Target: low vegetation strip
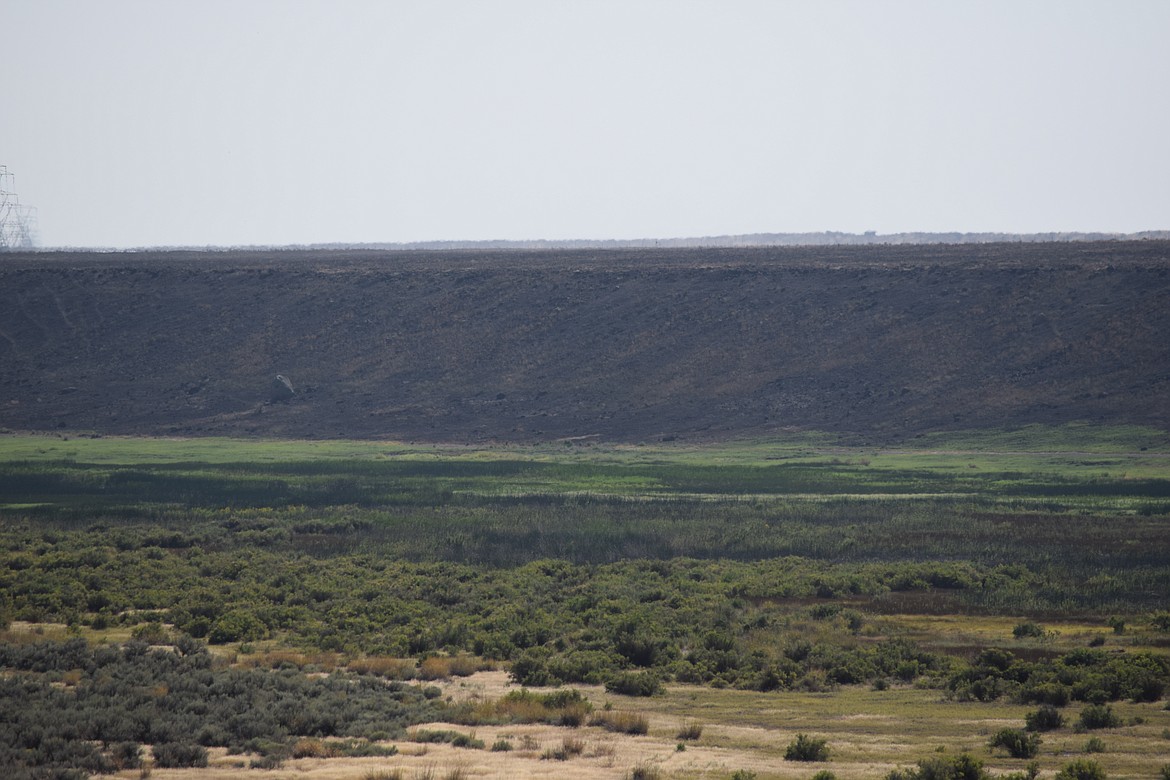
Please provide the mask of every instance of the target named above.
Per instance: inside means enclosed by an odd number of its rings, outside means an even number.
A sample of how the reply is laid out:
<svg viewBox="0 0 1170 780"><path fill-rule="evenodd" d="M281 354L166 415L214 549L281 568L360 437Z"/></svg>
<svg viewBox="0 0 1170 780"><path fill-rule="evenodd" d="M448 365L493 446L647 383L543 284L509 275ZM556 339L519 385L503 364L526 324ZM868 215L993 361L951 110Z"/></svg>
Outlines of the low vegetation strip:
<svg viewBox="0 0 1170 780"><path fill-rule="evenodd" d="M377 741L435 720L481 729L594 726L619 734L647 735L652 721L639 710L599 708L577 690L515 691L501 697L445 703L428 683L501 666L522 686L583 685L650 705L679 684L702 684L710 690L832 692L847 686L930 688L949 700L1039 708L1011 728L995 726L994 750L1024 755L1064 728L1116 729L1122 703L1159 703L1170 685L1170 517L1160 456L1008 455L1010 470L994 455L878 454L840 449L834 456L765 444L647 454L635 448L555 456L553 452L430 452L424 460L394 463L376 455L242 463L210 452L205 461L162 458L156 448L136 462L125 441L89 440L90 456L109 446L119 462L43 457L0 462L0 623L14 629L0 636L0 681L3 685L7 759L22 767L70 767L95 773L142 760L141 745L164 745L154 762L199 763L209 748L251 753L261 765L276 765L297 753L378 754ZM892 484L912 492L961 487L963 498L851 499ZM929 628L931 619L948 617L1000 626L954 641ZM676 716L667 735L686 751L711 738L712 726L678 729ZM510 738L443 731L436 744L484 748ZM37 641L26 625L60 624L70 641ZM578 760L577 741L550 750L556 760ZM623 495L608 500L578 492L583 483ZM791 498L794 486L821 492L817 501ZM200 710L197 701L214 694L226 709ZM663 488L680 493L669 500L639 500ZM817 733L793 755L812 755Z"/></svg>

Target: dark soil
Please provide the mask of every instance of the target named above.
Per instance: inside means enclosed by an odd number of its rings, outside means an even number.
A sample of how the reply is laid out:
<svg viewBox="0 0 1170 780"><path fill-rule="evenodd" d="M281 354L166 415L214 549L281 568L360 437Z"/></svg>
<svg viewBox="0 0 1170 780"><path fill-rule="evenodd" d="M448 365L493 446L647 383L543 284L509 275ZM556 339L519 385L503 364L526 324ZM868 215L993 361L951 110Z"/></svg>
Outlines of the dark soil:
<svg viewBox="0 0 1170 780"><path fill-rule="evenodd" d="M792 427L856 433L866 440L889 442L929 430L1083 421L1170 426L1170 241L717 249L394 252L358 251L56 253L0 255L0 425L10 429L170 435L249 434L304 437L384 437L446 441L531 440L584 436L623 441L747 437ZM273 401L275 375L286 375L297 393L288 402Z"/></svg>

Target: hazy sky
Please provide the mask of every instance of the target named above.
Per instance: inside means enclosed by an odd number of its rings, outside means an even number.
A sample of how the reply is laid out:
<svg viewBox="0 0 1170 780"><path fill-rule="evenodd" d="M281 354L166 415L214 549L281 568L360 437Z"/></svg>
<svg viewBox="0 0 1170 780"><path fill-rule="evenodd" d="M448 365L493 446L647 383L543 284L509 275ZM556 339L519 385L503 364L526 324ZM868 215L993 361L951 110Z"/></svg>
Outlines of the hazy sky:
<svg viewBox="0 0 1170 780"><path fill-rule="evenodd" d="M257 0L139 1L0 0L4 76L0 80L0 163L8 165L23 203L38 207L41 245L112 247L482 239L677 237L755 232L852 231L1128 231L1170 229L1170 2L1038 0L804 2L480 1Z"/></svg>

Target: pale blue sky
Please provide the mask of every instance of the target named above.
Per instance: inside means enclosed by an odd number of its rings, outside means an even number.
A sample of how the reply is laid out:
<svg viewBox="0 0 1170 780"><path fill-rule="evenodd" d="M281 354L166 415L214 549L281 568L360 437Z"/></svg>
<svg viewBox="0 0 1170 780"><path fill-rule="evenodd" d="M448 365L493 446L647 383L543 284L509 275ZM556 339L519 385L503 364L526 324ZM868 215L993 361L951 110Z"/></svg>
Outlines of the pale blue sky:
<svg viewBox="0 0 1170 780"><path fill-rule="evenodd" d="M255 0L154 1L0 0L0 36L5 65L0 85L0 161L14 173L21 202L38 207L42 245L113 247L483 239L636 238L803 231L1132 231L1170 228L1170 2L1045 0L881 2L598 1L415 2Z"/></svg>

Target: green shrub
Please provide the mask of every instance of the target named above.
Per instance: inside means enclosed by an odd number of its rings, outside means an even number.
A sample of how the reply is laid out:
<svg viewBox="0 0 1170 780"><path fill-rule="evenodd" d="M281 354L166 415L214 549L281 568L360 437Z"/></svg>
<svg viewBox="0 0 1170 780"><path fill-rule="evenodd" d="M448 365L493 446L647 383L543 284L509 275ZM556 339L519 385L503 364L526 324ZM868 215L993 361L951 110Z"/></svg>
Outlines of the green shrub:
<svg viewBox="0 0 1170 780"><path fill-rule="evenodd" d="M1007 773L1003 775L999 776L999 780L1036 780L1040 772L1040 766L1038 761L1033 761L1029 763L1024 771Z"/></svg>
<svg viewBox="0 0 1170 780"><path fill-rule="evenodd" d="M1104 753L1106 749L1103 741L1098 737L1094 736L1088 740L1084 748L1084 752L1089 753Z"/></svg>
<svg viewBox="0 0 1170 780"><path fill-rule="evenodd" d="M208 752L204 746L180 743L161 743L154 745L153 750L155 765L161 768L201 768L208 766Z"/></svg>
<svg viewBox="0 0 1170 780"><path fill-rule="evenodd" d="M126 741L117 743L111 746L111 757L116 766L122 769L132 769L139 768L142 764L142 750L141 746L134 742Z"/></svg>
<svg viewBox="0 0 1170 780"><path fill-rule="evenodd" d="M408 736L411 741L422 743L445 743L450 744L454 747L481 749L485 748L485 743L481 740L475 738L473 734L467 734L451 730L439 730L417 729Z"/></svg>
<svg viewBox="0 0 1170 780"><path fill-rule="evenodd" d="M651 696L661 693L663 689L661 680L656 673L646 671L632 672L628 671L618 673L605 682L605 687L608 692L621 695L634 696Z"/></svg>
<svg viewBox="0 0 1170 780"><path fill-rule="evenodd" d="M1107 705L1090 705L1081 712L1078 722L1079 727L1090 730L1095 729L1114 728L1121 725L1120 718L1113 712L1111 707Z"/></svg>
<svg viewBox="0 0 1170 780"><path fill-rule="evenodd" d="M985 780L989 777L983 769L982 762L967 754L961 754L952 758L936 757L920 761L917 769L901 768L893 770L886 775L884 780ZM1026 777L1035 777L1030 774Z"/></svg>
<svg viewBox="0 0 1170 780"><path fill-rule="evenodd" d="M513 661L509 673L514 682L523 686L544 686L556 684L561 681L553 678L548 668L548 654L535 649L529 649Z"/></svg>
<svg viewBox="0 0 1170 780"><path fill-rule="evenodd" d="M222 616L213 623L208 634L208 641L213 644L223 644L232 642L257 640L263 638L266 632L264 624L254 615L250 612L242 610L232 610Z"/></svg>
<svg viewBox="0 0 1170 780"><path fill-rule="evenodd" d="M1133 682L1128 693L1134 702L1155 702L1162 698L1165 692L1166 685L1164 680L1158 678L1152 673L1148 673Z"/></svg>
<svg viewBox="0 0 1170 780"><path fill-rule="evenodd" d="M1044 704L1056 707L1064 707L1071 701L1071 693L1069 687L1058 683L1044 683L1042 684L1025 686L1020 693L1020 699L1025 703L1035 703Z"/></svg>
<svg viewBox="0 0 1170 780"><path fill-rule="evenodd" d="M1033 622L1027 622L1016 625L1013 629L1013 636L1018 639L1027 638L1043 638L1047 635L1045 629L1040 625Z"/></svg>
<svg viewBox="0 0 1170 780"><path fill-rule="evenodd" d="M1001 748L1007 751L1013 759L1032 758L1036 756L1039 750L1040 738L1038 734L1025 732L1021 730L1008 728L1001 730L992 737L988 746L995 748Z"/></svg>
<svg viewBox="0 0 1170 780"><path fill-rule="evenodd" d="M827 761L829 754L826 740L808 736L804 734L798 734L796 739L787 746L785 753L785 760L791 761L814 762Z"/></svg>
<svg viewBox="0 0 1170 780"><path fill-rule="evenodd" d="M302 737L292 746L291 753L292 758L296 759L305 758L324 758L333 756L335 753L332 746L328 746L321 740L316 738Z"/></svg>
<svg viewBox="0 0 1170 780"><path fill-rule="evenodd" d="M390 757L398 754L397 745L382 745L368 739L333 741L326 743L326 747L331 754L349 757Z"/></svg>
<svg viewBox="0 0 1170 780"><path fill-rule="evenodd" d="M846 609L839 612L840 616L844 621L850 632L855 634L859 633L864 624L864 619L861 613L856 610L850 609Z"/></svg>
<svg viewBox="0 0 1170 780"><path fill-rule="evenodd" d="M486 746L482 740L476 739L473 735L458 733L450 740L450 744L454 747L470 748L475 749L482 749Z"/></svg>
<svg viewBox="0 0 1170 780"><path fill-rule="evenodd" d="M1087 759L1079 759L1067 765L1055 776L1055 780L1105 780L1106 775L1102 768L1095 762Z"/></svg>
<svg viewBox="0 0 1170 780"><path fill-rule="evenodd" d="M166 628L164 628L160 622L153 621L136 626L131 633L132 638L138 640L154 645L167 644L170 640L170 635Z"/></svg>
<svg viewBox="0 0 1170 780"><path fill-rule="evenodd" d="M967 754L961 754L951 759L949 771L948 780L984 780L987 776L984 771L982 762ZM921 780L934 780L934 778L925 777ZM942 780L941 776L938 780Z"/></svg>
<svg viewBox="0 0 1170 780"><path fill-rule="evenodd" d="M1054 707L1050 705L1043 705L1037 711L1025 714L1026 731L1037 732L1049 731L1061 728L1064 724L1063 715Z"/></svg>

